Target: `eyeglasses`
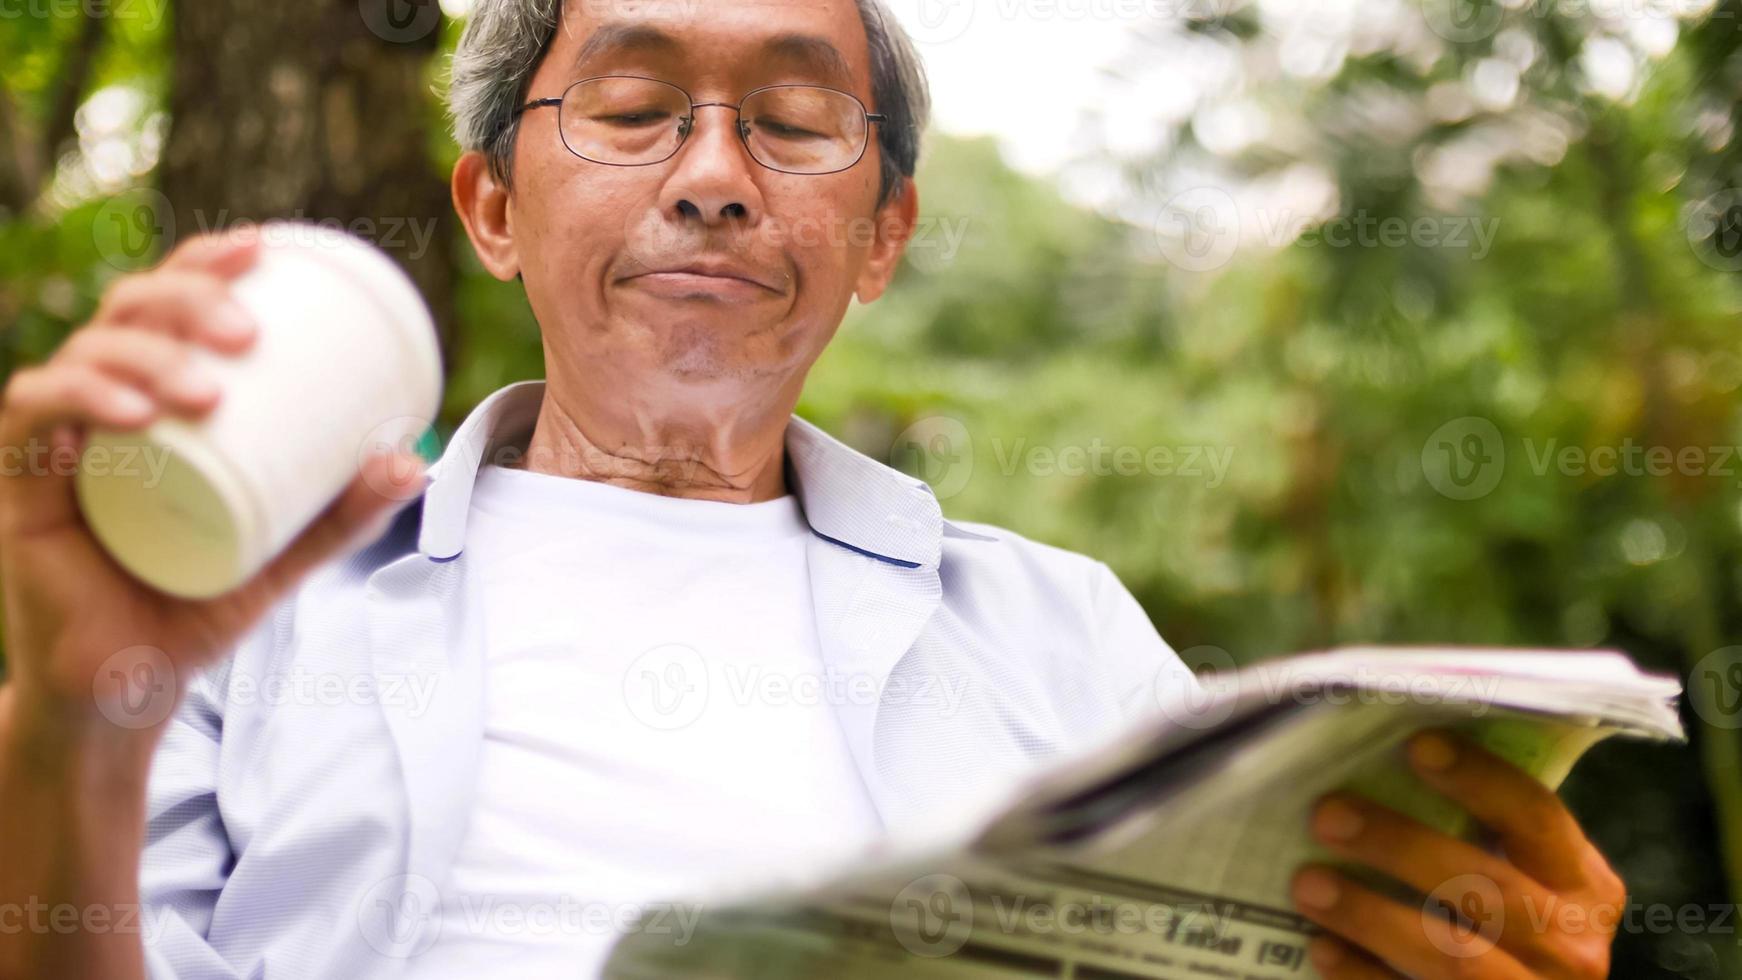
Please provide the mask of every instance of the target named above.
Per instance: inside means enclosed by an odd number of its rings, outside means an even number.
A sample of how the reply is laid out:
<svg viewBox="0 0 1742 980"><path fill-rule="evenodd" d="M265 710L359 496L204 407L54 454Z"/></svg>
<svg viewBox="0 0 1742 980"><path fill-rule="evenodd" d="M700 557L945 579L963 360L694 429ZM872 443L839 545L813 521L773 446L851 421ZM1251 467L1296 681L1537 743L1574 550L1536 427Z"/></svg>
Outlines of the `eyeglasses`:
<svg viewBox="0 0 1742 980"><path fill-rule="evenodd" d="M568 86L562 97L534 100L520 107L517 113L548 106L558 106L559 131L567 150L584 160L618 167L658 164L674 156L694 127L694 110L712 105L732 109L737 115L737 131L750 156L764 167L785 173L819 175L843 171L855 165L865 153L871 122L884 123L885 115L868 112L862 102L850 93L813 85L783 84L754 89L737 104L718 102L697 103L680 87L655 79L636 76L612 75L583 79Z"/></svg>

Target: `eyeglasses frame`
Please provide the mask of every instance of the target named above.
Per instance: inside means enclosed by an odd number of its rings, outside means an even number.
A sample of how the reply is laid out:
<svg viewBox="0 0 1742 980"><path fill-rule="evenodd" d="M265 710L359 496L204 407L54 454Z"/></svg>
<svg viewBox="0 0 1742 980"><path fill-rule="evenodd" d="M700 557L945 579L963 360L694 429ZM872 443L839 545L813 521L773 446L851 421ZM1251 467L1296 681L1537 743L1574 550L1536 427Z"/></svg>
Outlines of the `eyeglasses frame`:
<svg viewBox="0 0 1742 980"><path fill-rule="evenodd" d="M887 115L868 111L863 102L855 94L827 86L804 83L783 83L761 86L744 94L736 104L725 102L696 102L687 90L674 83L648 76L617 74L606 74L579 79L569 84L560 96L529 101L516 109L515 118L532 109L553 106L558 108L558 128L564 147L576 157L599 165L629 167L656 165L672 159L684 146L693 128L696 109L717 106L731 109L738 115L736 128L747 155L760 166L775 172L804 176L821 176L843 172L852 168L860 162L871 143L869 123L886 123ZM593 159L578 152L569 144L561 122L561 107L571 92L582 84L612 78L635 79L666 85L681 93L689 103L688 114L680 118L678 141L670 153L660 159L638 163L615 163ZM817 172L790 171L771 166L761 161L750 147L748 125L741 117L741 105L753 96L768 90L798 87L820 89L842 95L852 100L859 108L867 123L866 135L858 153L852 161L834 170Z"/></svg>

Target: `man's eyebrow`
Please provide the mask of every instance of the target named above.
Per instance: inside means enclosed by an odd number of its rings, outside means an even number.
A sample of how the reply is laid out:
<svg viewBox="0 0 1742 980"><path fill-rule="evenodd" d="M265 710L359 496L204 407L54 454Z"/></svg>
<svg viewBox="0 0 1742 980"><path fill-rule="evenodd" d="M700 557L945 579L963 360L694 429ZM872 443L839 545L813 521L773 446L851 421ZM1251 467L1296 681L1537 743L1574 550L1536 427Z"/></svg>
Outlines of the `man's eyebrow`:
<svg viewBox="0 0 1742 980"><path fill-rule="evenodd" d="M841 88L853 87L854 76L846 58L834 44L821 36L798 33L783 33L763 42L764 57L797 63L831 80Z"/></svg>
<svg viewBox="0 0 1742 980"><path fill-rule="evenodd" d="M674 36L656 27L639 24L606 24L596 29L581 46L572 64L577 77L588 62L603 55L637 51L675 52L682 46Z"/></svg>

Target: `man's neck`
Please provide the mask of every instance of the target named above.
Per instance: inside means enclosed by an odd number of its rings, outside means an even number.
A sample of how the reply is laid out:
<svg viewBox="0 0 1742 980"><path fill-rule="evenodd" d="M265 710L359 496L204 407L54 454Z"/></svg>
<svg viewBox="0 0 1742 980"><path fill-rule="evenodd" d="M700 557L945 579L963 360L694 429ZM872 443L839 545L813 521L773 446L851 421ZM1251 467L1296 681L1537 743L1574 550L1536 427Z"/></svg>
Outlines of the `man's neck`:
<svg viewBox="0 0 1742 980"><path fill-rule="evenodd" d="M766 410L760 418L722 426L718 421L610 417L564 397L557 387L549 384L525 455L503 464L545 474L591 480L658 495L747 503L776 499L788 493L784 470L784 434L791 410Z"/></svg>

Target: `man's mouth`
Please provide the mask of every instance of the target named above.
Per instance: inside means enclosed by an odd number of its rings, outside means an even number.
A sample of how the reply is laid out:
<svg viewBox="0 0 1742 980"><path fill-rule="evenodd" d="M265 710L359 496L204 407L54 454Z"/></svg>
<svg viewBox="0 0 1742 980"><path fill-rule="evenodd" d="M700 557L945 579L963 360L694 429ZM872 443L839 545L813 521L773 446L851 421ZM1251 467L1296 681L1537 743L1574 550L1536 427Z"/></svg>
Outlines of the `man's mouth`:
<svg viewBox="0 0 1742 980"><path fill-rule="evenodd" d="M785 278L758 270L743 264L725 260L698 260L644 271L628 277L623 281L667 298L682 299L710 299L726 301L752 301L775 298L785 293Z"/></svg>

